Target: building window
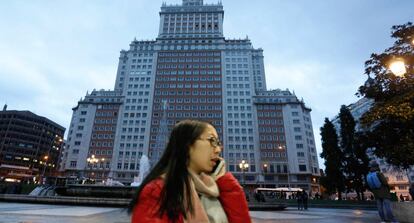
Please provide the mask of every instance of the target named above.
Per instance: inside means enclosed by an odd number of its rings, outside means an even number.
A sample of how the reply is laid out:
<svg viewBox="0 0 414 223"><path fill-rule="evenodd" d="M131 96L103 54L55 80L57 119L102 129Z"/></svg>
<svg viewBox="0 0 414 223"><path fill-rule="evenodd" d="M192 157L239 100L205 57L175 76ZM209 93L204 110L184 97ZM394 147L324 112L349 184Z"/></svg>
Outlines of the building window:
<svg viewBox="0 0 414 223"><path fill-rule="evenodd" d="M74 167L73 168L77 166L77 161L71 161L70 163L70 167Z"/></svg>
<svg viewBox="0 0 414 223"><path fill-rule="evenodd" d="M299 165L299 171L303 171L301 172L307 171L306 165Z"/></svg>

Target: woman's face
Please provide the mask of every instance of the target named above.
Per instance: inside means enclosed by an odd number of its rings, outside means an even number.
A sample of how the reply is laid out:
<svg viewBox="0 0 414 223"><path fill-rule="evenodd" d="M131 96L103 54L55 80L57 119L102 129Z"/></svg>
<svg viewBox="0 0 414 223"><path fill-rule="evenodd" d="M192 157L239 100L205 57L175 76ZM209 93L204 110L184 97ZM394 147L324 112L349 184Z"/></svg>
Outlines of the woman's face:
<svg viewBox="0 0 414 223"><path fill-rule="evenodd" d="M190 158L188 167L194 172L199 174L202 172L208 173L212 171L216 163L219 159L219 155L222 149L221 144L219 142L218 135L214 127L208 124L203 133L196 140L193 145L190 146L190 152L189 150Z"/></svg>

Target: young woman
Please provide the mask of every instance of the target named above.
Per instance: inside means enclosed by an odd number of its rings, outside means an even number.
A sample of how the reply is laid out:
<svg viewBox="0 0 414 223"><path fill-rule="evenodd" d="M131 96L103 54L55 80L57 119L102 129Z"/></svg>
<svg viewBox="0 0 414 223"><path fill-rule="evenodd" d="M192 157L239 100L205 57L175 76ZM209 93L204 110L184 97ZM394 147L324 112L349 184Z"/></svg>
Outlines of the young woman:
<svg viewBox="0 0 414 223"><path fill-rule="evenodd" d="M212 174L213 169L218 162L225 162L219 155L222 150L222 146L215 128L211 124L200 121L187 120L179 122L173 129L166 148L161 158L143 181L130 205L129 211L132 212L132 223L165 223L169 222L190 223L213 223L217 222L224 223L251 223L245 196L241 186L231 173L225 171L224 165Z"/></svg>

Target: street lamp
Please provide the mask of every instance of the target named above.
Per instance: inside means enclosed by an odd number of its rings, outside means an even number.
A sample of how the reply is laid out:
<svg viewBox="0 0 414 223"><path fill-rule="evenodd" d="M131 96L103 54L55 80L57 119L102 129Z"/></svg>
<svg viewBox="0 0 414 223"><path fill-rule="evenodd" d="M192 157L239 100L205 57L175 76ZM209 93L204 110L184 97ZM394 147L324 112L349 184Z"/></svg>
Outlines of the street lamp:
<svg viewBox="0 0 414 223"><path fill-rule="evenodd" d="M47 166L47 162L49 157L50 156L46 155L43 157L44 162L44 166L43 171L41 177L43 183L45 181L43 180Z"/></svg>
<svg viewBox="0 0 414 223"><path fill-rule="evenodd" d="M404 60L400 59L396 59L395 61L391 62L389 68L394 75L401 77L406 73L406 68Z"/></svg>
<svg viewBox="0 0 414 223"><path fill-rule="evenodd" d="M99 162L103 162L106 160L103 158L100 159L95 157L95 155L91 155L91 157L87 158L87 162L90 167L91 174L89 175L94 175L94 173L92 171L92 166L98 164Z"/></svg>
<svg viewBox="0 0 414 223"><path fill-rule="evenodd" d="M289 178L290 172L289 164L288 153L286 146L282 145L279 145L278 148L279 150L283 150L284 148L286 156L287 170L287 174L288 188L290 188L290 182Z"/></svg>
<svg viewBox="0 0 414 223"><path fill-rule="evenodd" d="M245 183L245 174L244 174L247 169L248 169L249 165L245 160L242 160L240 164L239 162L239 166L242 171L242 180L244 186Z"/></svg>
<svg viewBox="0 0 414 223"><path fill-rule="evenodd" d="M266 174L268 170L267 167L268 169L268 165L269 164L265 163L263 165L263 179L264 187L266 187Z"/></svg>

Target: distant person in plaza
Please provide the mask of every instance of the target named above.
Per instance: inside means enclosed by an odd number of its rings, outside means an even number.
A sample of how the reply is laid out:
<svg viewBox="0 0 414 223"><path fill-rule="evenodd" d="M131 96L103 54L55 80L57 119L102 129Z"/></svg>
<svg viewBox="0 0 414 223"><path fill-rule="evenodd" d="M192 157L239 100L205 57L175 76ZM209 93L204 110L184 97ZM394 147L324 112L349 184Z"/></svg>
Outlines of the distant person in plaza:
<svg viewBox="0 0 414 223"><path fill-rule="evenodd" d="M306 191L304 190L303 189L302 196L302 201L304 210L307 210L308 208L308 197L309 197Z"/></svg>
<svg viewBox="0 0 414 223"><path fill-rule="evenodd" d="M222 148L216 129L210 124L202 121L186 120L176 124L172 131L166 148L161 158L143 181L130 205L129 210L132 215L131 219L132 223L168 223L172 222L187 223L213 223L217 222L224 223L250 223L251 219L243 190L236 178L229 172L225 172L225 165L220 165L214 172L217 163L224 164L224 160L219 156Z"/></svg>
<svg viewBox="0 0 414 223"><path fill-rule="evenodd" d="M391 195L390 191L389 186L386 179L382 173L380 173L379 166L376 161L371 161L369 165L370 171L366 178L368 186L371 191L374 195L377 203L377 206L380 217L383 222L397 222L392 213L391 206Z"/></svg>
<svg viewBox="0 0 414 223"><path fill-rule="evenodd" d="M298 191L296 195L298 210L303 210L303 201L302 192L300 191Z"/></svg>
<svg viewBox="0 0 414 223"><path fill-rule="evenodd" d="M411 197L411 200L414 201L414 184L411 184L411 186L409 190L409 193Z"/></svg>
<svg viewBox="0 0 414 223"><path fill-rule="evenodd" d="M404 197L401 193L399 197L401 202L404 202Z"/></svg>

